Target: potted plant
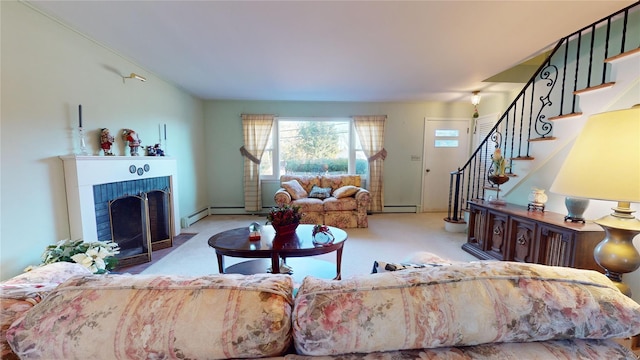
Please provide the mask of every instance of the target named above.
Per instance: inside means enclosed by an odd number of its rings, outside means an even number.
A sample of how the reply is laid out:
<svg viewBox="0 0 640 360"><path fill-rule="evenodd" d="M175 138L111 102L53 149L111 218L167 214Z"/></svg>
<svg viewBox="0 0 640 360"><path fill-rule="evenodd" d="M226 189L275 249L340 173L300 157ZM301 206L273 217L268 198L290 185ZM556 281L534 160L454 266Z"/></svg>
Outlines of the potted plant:
<svg viewBox="0 0 640 360"><path fill-rule="evenodd" d="M110 241L85 242L82 240L72 240L66 239L58 242L54 245L47 246L42 256L42 263L38 266L41 266L57 262L74 262L82 265L97 275L107 273L115 268L117 264L117 259L115 255L119 254L120 249L117 243ZM31 270L32 266L24 270L28 271Z"/></svg>
<svg viewBox="0 0 640 360"><path fill-rule="evenodd" d="M488 178L491 183L498 185L505 183L509 180L505 172L506 168L507 169L511 167L507 164L507 160L503 157L501 153L501 149L497 147L492 155L492 167Z"/></svg>
<svg viewBox="0 0 640 360"><path fill-rule="evenodd" d="M300 207L284 204L277 207L272 207L267 215L267 220L266 224L272 225L277 235L286 235L294 232L299 224L303 214L299 212Z"/></svg>

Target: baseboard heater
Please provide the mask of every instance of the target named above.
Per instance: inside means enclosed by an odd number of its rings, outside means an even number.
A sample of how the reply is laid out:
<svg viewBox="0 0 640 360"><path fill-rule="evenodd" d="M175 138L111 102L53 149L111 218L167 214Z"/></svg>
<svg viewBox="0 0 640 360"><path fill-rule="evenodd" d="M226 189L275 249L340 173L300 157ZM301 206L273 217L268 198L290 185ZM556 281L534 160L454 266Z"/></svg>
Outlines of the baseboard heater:
<svg viewBox="0 0 640 360"><path fill-rule="evenodd" d="M413 205L391 205L389 206L384 206L383 211L383 213L416 213L419 211L418 210L417 206Z"/></svg>
<svg viewBox="0 0 640 360"><path fill-rule="evenodd" d="M190 226L194 223L204 218L209 215L210 215L209 210L209 208L204 208L190 215L181 218L181 228L186 228Z"/></svg>
<svg viewBox="0 0 640 360"><path fill-rule="evenodd" d="M246 212L244 206L239 206L237 207L209 207L209 214L214 215L255 215L266 214L267 211Z"/></svg>

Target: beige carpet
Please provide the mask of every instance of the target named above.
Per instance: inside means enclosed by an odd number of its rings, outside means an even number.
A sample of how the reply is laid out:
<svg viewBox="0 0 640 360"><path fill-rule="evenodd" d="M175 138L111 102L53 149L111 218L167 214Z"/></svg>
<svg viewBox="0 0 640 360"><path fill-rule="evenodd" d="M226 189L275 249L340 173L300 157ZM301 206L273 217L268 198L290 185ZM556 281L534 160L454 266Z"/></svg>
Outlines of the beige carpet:
<svg viewBox="0 0 640 360"><path fill-rule="evenodd" d="M466 240L466 233L449 233L444 230L443 213L432 213L406 214L377 214L369 216L369 229L346 229L348 239L344 246L342 266L342 274L343 278L358 274L370 273L374 261L400 262L419 252L430 252L447 259L459 261L470 261L478 259L460 249ZM240 227L247 227L254 220L264 225L265 217L244 215L213 215L203 219L181 231L185 233L198 233L193 238L144 270L142 274L170 274L196 276L218 273L218 266L214 250L208 246L207 241L213 235L219 232ZM314 257L316 259L335 263L335 252ZM250 259L225 257L225 267ZM296 274L294 269L294 275L301 276L304 274Z"/></svg>

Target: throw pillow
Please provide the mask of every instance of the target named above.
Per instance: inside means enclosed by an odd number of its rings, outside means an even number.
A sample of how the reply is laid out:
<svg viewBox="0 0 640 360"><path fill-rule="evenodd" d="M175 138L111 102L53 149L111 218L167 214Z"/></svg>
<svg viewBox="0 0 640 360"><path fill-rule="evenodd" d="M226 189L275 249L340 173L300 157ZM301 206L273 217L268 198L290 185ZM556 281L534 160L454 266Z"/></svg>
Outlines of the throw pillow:
<svg viewBox="0 0 640 360"><path fill-rule="evenodd" d="M311 198L325 199L331 196L331 188L322 188L315 185L314 185L311 191L308 196Z"/></svg>
<svg viewBox="0 0 640 360"><path fill-rule="evenodd" d="M445 264L429 263L423 263L419 264L409 263L391 263L379 261L374 261L373 270L372 268L372 273L379 273L395 271L410 269L420 269L424 268L441 266Z"/></svg>
<svg viewBox="0 0 640 360"><path fill-rule="evenodd" d="M19 358L53 359L120 359L167 358L170 353L174 358L193 359L258 358L279 356L289 348L291 340L291 306L293 295L293 279L288 275L259 274L255 275L219 274L196 277L173 275L141 275L93 275L71 278L12 324L5 337Z"/></svg>
<svg viewBox="0 0 640 360"><path fill-rule="evenodd" d="M342 198L352 196L360 190L360 188L352 185L346 185L348 186L343 186L337 189L333 192L333 196L337 198Z"/></svg>
<svg viewBox="0 0 640 360"><path fill-rule="evenodd" d="M436 348L496 343L530 342L569 338L588 339L623 338L640 332L640 305L620 292L608 278L596 271L523 263L496 261L478 261L431 267L415 271L401 271L370 275L357 275L338 281L319 279L312 276L306 276L297 292L292 316L295 320L293 334L296 351L300 354L320 356L406 349ZM375 329L393 329L393 337L388 332ZM318 338L328 346L319 346ZM336 316L336 303L340 306Z"/></svg>
<svg viewBox="0 0 640 360"><path fill-rule="evenodd" d="M296 200L307 197L308 195L307 191L303 188L297 180L294 179L289 181L285 182L282 183L282 187L289 192L289 193L294 200Z"/></svg>

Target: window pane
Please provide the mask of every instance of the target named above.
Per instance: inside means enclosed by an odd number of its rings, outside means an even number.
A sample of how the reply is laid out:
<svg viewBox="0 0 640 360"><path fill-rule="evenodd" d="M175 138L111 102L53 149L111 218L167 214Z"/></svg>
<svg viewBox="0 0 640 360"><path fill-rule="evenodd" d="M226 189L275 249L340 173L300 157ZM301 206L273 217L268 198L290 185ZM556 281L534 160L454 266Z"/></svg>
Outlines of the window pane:
<svg viewBox="0 0 640 360"><path fill-rule="evenodd" d="M347 174L355 170L356 174L362 175L363 179L368 176L368 162L359 142L351 119L346 119L278 118L264 152L260 167L262 178L276 178L285 174L308 175L339 174Z"/></svg>
<svg viewBox="0 0 640 360"><path fill-rule="evenodd" d="M260 177L272 177L274 174L273 148L273 131L270 135L261 160L260 167Z"/></svg>
<svg viewBox="0 0 640 360"><path fill-rule="evenodd" d="M437 147L458 147L459 144L458 140L448 140L436 139L435 142L434 146Z"/></svg>
<svg viewBox="0 0 640 360"><path fill-rule="evenodd" d="M356 164L355 168L356 174L361 175L364 180L368 175L368 161L364 151L360 150L357 150L355 154L356 154Z"/></svg>
<svg viewBox="0 0 640 360"><path fill-rule="evenodd" d="M260 175L263 176L272 176L273 174L273 159L272 150L269 149L264 151L262 159L260 165Z"/></svg>
<svg viewBox="0 0 640 360"><path fill-rule="evenodd" d="M451 129L436 129L435 132L435 136L438 137L458 137L459 135L459 130Z"/></svg>
<svg viewBox="0 0 640 360"><path fill-rule="evenodd" d="M280 130L280 138L279 147L281 164L285 174L343 174L348 172L349 136L349 122L345 121L281 120L279 124Z"/></svg>

